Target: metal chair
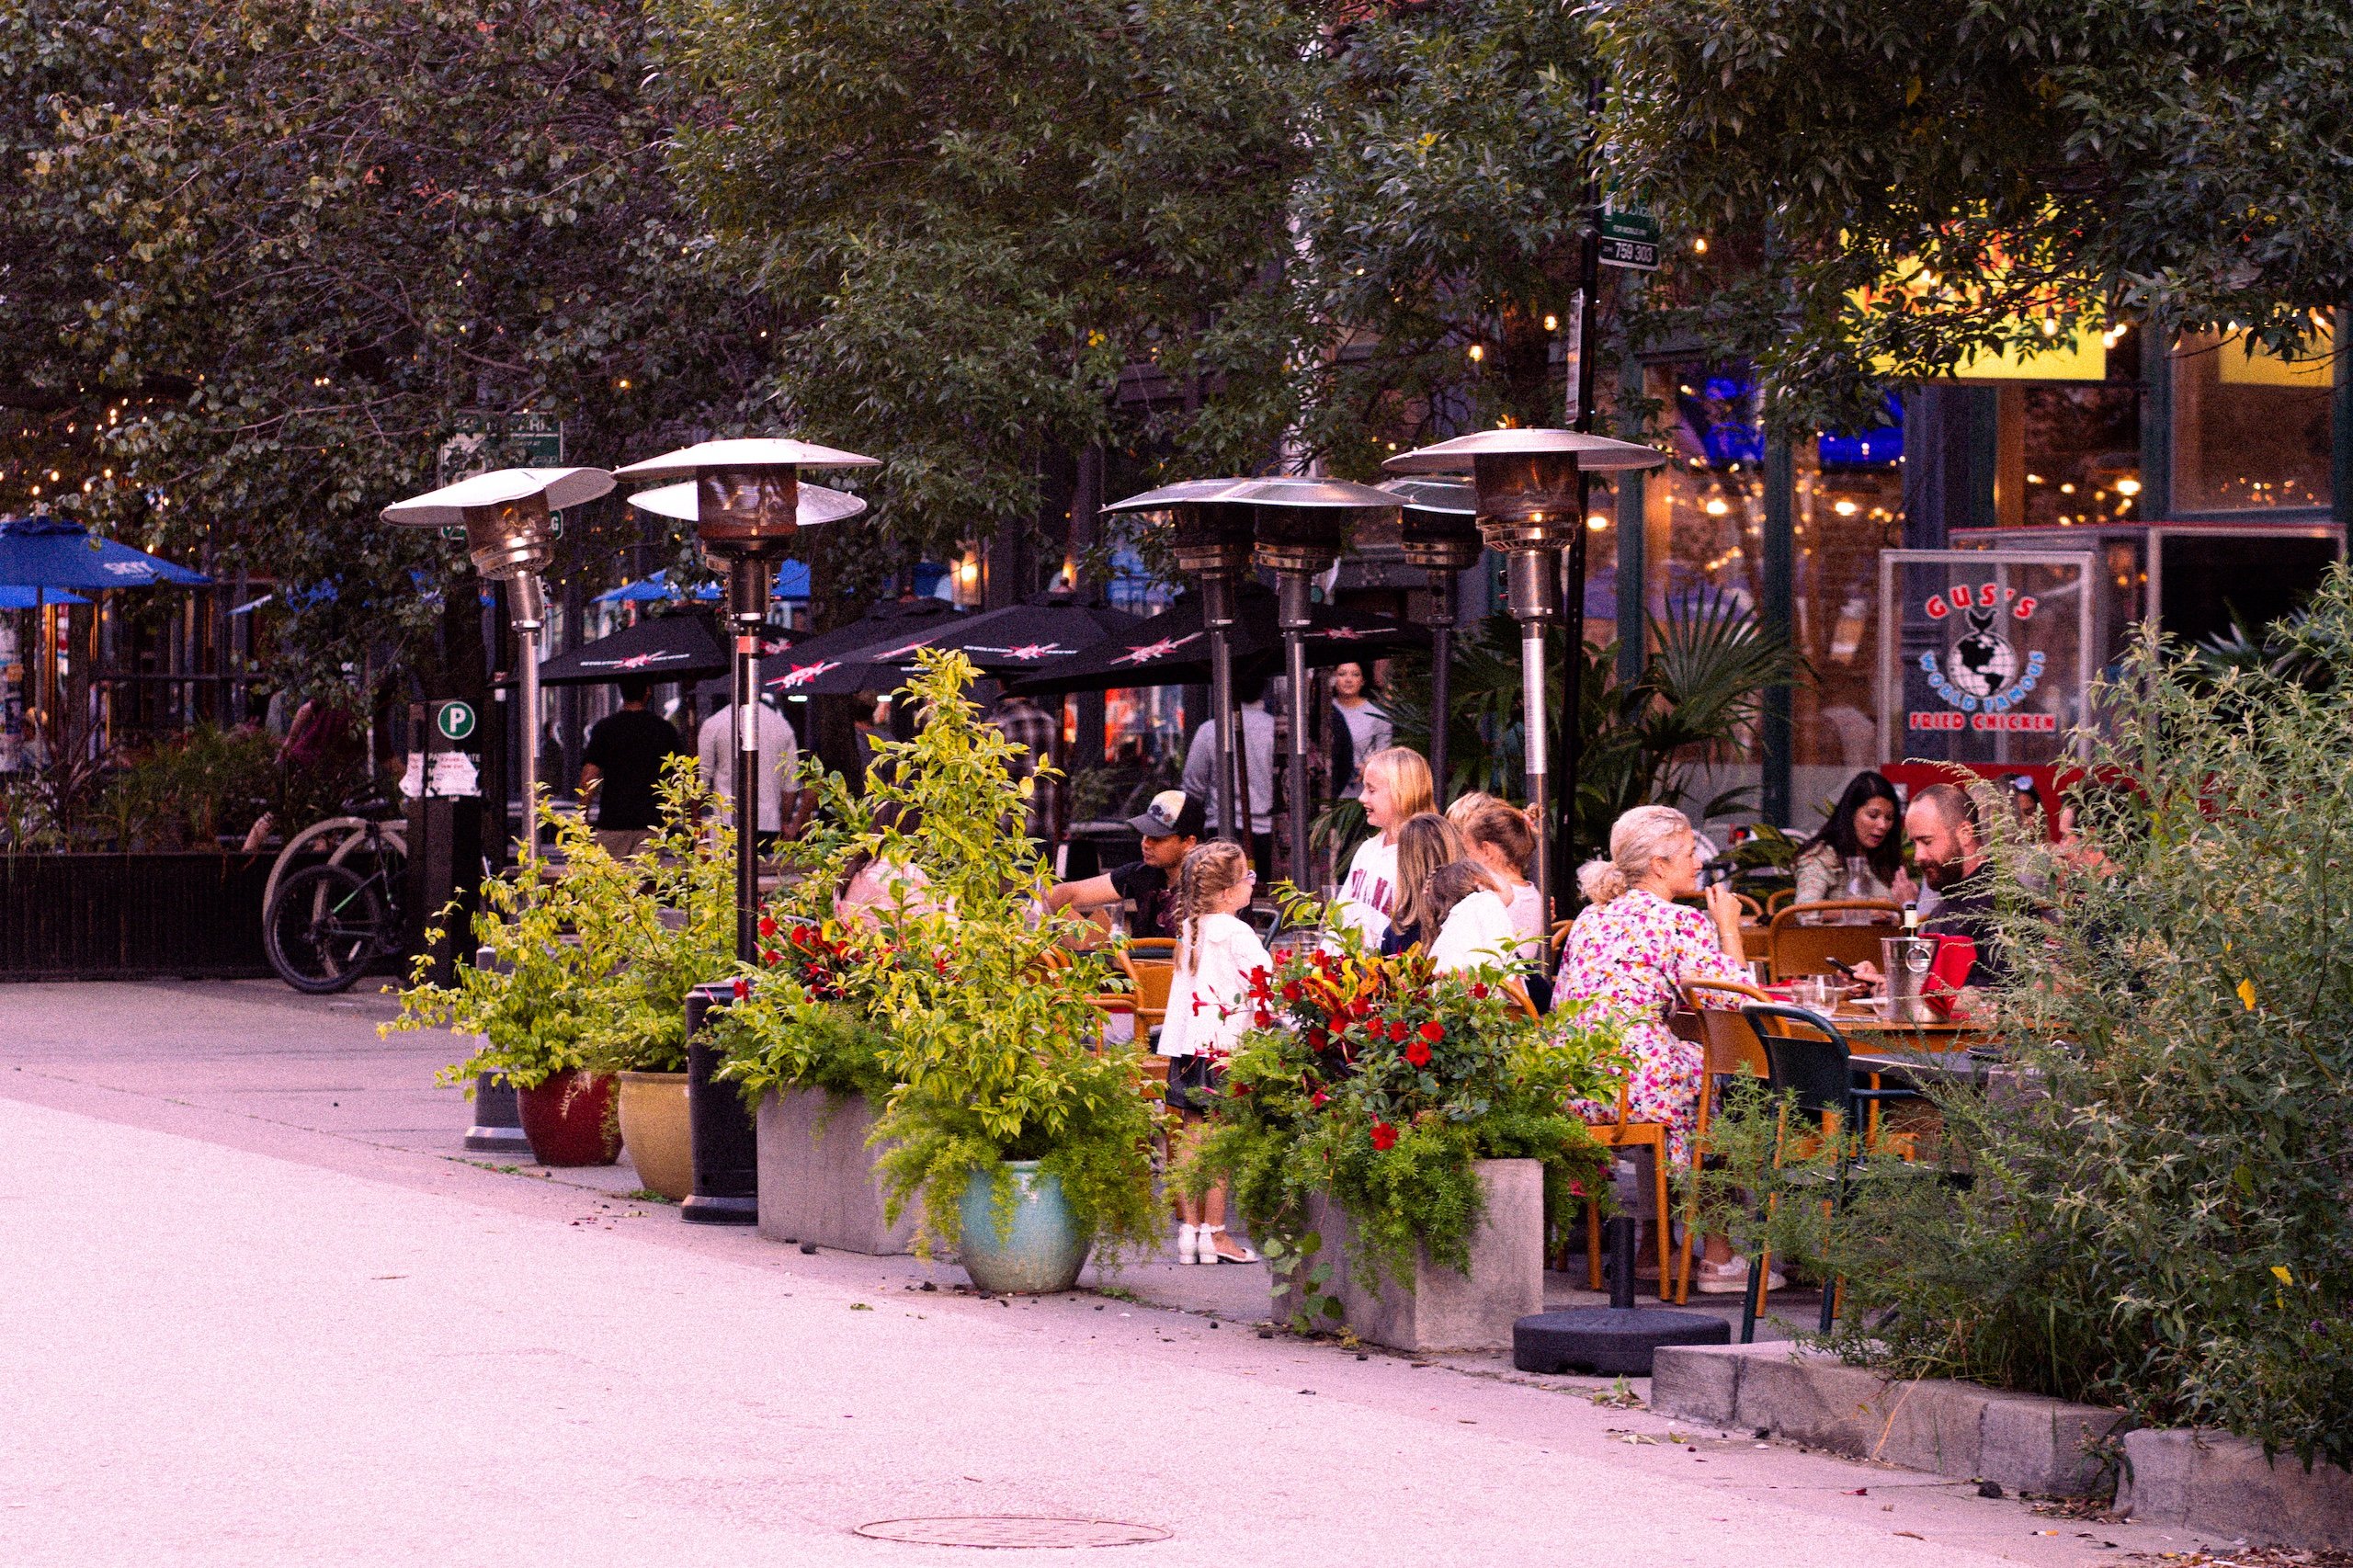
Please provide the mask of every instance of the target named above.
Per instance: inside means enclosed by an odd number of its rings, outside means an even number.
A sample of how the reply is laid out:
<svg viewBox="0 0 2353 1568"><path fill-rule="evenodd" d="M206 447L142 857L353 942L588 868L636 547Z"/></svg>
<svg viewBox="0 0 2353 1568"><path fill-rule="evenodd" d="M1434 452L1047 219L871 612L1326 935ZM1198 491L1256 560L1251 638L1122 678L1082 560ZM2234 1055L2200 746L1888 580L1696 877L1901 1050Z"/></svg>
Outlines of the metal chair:
<svg viewBox="0 0 2353 1568"><path fill-rule="evenodd" d="M1892 902L1873 900L1838 900L1783 905L1772 917L1768 935L1772 975L1776 982L1828 971L1827 959L1834 957L1849 965L1881 960L1881 941L1901 919L1901 907ZM1805 922L1824 915L1866 912L1875 917L1870 925L1812 925Z"/></svg>
<svg viewBox="0 0 2353 1568"><path fill-rule="evenodd" d="M1769 1003L1772 999L1758 987L1737 982L1691 981L1680 987L1685 1005L1696 1022L1698 1040L1703 1057L1700 1094L1690 1147L1691 1181L1686 1197L1684 1237L1679 1249L1676 1304L1688 1304L1696 1246L1699 1178L1718 1079L1745 1074L1763 1079L1768 1075L1768 1059L1755 1029L1736 1006L1705 1006L1710 997L1738 998L1740 1003Z"/></svg>
<svg viewBox="0 0 2353 1568"><path fill-rule="evenodd" d="M1854 1084L1848 1042L1832 1022L1809 1009L1770 1002L1752 1002L1740 1010L1755 1032L1767 1062L1767 1088L1776 1095L1788 1095L1799 1114L1817 1119L1822 1139L1837 1152L1826 1212L1843 1208L1850 1166L1842 1130L1861 1120L1862 1108L1887 1100L1925 1098L1913 1089L1859 1088ZM1769 1267L1769 1250L1761 1246L1751 1262L1744 1306L1741 1343L1753 1343L1756 1319L1764 1303ZM1824 1278L1819 1330L1826 1335L1835 1321L1839 1282ZM1776 1131L1772 1163L1778 1169L1790 1136L1785 1121ZM1766 1215L1769 1215L1773 1199L1768 1196Z"/></svg>

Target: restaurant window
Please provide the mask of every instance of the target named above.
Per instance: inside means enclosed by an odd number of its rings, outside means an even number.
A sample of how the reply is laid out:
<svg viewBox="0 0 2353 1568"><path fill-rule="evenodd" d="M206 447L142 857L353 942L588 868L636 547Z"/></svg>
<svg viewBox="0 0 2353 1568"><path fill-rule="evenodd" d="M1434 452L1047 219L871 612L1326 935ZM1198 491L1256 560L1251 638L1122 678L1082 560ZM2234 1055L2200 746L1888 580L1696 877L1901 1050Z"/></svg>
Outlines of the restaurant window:
<svg viewBox="0 0 2353 1568"><path fill-rule="evenodd" d="M1901 399L1889 395L1882 424L1850 435L1825 434L1798 447L1794 454L1792 637L1813 675L1792 687L1792 801L1797 821L1810 824L1816 806L1834 799L1855 771L1881 763L1874 717L1880 551L1902 545L1904 434Z"/></svg>
<svg viewBox="0 0 2353 1568"><path fill-rule="evenodd" d="M1764 437L1755 381L1744 369L1692 362L1651 367L1647 372L1648 394L1664 411L1669 462L1644 477L1643 502L1647 606L1650 615L1667 621L1722 605L1754 615L1762 609L1762 552L1765 515ZM1731 757L1688 780L1694 808L1722 790L1746 787L1751 807L1760 780L1756 735L1738 736Z"/></svg>
<svg viewBox="0 0 2353 1568"><path fill-rule="evenodd" d="M2173 507L2178 513L2314 508L2330 506L2333 426L2333 343L2325 335L2305 357L2292 362L2258 350L2250 355L2245 335L2205 332L2182 335L2171 358L2173 427Z"/></svg>
<svg viewBox="0 0 2353 1568"><path fill-rule="evenodd" d="M2110 381L2003 386L1999 391L1995 486L1995 517L2002 526L2062 527L2140 519L2143 485L2140 448L2143 393L2139 386Z"/></svg>

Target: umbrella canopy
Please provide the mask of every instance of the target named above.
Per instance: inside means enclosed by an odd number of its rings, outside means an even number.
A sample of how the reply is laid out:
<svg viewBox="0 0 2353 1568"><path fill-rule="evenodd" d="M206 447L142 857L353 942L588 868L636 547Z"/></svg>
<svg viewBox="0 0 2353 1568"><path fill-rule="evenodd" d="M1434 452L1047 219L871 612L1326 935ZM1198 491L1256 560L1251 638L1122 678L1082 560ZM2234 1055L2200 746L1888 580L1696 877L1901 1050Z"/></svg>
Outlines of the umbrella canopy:
<svg viewBox="0 0 2353 1568"><path fill-rule="evenodd" d="M1120 611L1050 598L972 615L925 618L909 623L904 619L881 640L843 653L824 670L804 674L790 689L799 696L844 695L862 690L888 691L902 687L917 667L916 651L961 652L984 672L1002 677L1061 665L1108 640L1131 641L1142 635L1143 620Z"/></svg>
<svg viewBox="0 0 2353 1568"><path fill-rule="evenodd" d="M203 586L211 581L203 574L89 533L84 526L60 517L34 517L0 520L0 583L43 590L61 588L101 590L150 585L160 583Z"/></svg>
<svg viewBox="0 0 2353 1568"><path fill-rule="evenodd" d="M689 592L672 587L666 574L658 574L623 585L596 597L595 602L665 602L689 599L699 603L716 602L722 596L721 585L717 582L707 583ZM805 563L789 561L779 563L771 597L778 599L802 599L809 597L809 571Z"/></svg>
<svg viewBox="0 0 2353 1568"><path fill-rule="evenodd" d="M1209 647L1199 596L1193 594L1163 616L1142 621L1131 637L1109 639L1052 668L1008 682L1009 689L1030 695L1203 683L1210 678ZM1309 665L1321 667L1402 647L1427 644L1426 631L1384 616L1318 604L1305 642ZM1244 587L1230 640L1236 663L1278 655L1281 648L1274 594L1255 583Z"/></svg>
<svg viewBox="0 0 2353 1568"><path fill-rule="evenodd" d="M540 676L542 686L588 685L635 676L659 681L690 681L727 671L730 658L704 616L688 613L650 619L540 664Z"/></svg>
<svg viewBox="0 0 2353 1568"><path fill-rule="evenodd" d="M780 695L811 696L814 683L838 671L848 656L947 631L958 616L953 607L938 598L922 597L879 606L858 620L805 639L791 648L788 664L773 673L762 670L764 687ZM832 693L838 688L828 685L824 693Z"/></svg>
<svg viewBox="0 0 2353 1568"><path fill-rule="evenodd" d="M87 598L61 589L44 589L28 585L0 585L0 609L22 609L53 606L88 605L91 601Z"/></svg>

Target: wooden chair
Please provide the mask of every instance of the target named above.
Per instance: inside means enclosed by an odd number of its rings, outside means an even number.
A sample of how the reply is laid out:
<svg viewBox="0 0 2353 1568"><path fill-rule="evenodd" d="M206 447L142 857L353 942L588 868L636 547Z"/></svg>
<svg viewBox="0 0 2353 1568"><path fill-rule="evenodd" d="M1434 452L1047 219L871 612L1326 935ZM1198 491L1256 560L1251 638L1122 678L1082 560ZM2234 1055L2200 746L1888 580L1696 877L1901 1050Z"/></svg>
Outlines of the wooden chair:
<svg viewBox="0 0 2353 1568"><path fill-rule="evenodd" d="M1699 1185L1718 1079L1744 1074L1765 1078L1770 1073L1767 1056L1755 1028L1735 1006L1706 1006L1711 999L1735 998L1741 1003L1771 1001L1760 988L1742 983L1694 981L1680 987L1685 1004L1694 1020L1703 1060L1700 1092L1690 1148L1691 1180L1684 1210L1684 1236L1678 1251L1678 1270L1675 1299L1677 1304L1688 1303L1697 1239Z"/></svg>
<svg viewBox="0 0 2353 1568"><path fill-rule="evenodd" d="M1140 960L1173 962L1176 955L1176 943L1174 938L1161 937L1131 937L1125 942L1124 948L1127 952Z"/></svg>
<svg viewBox="0 0 2353 1568"><path fill-rule="evenodd" d="M1766 916L1765 907L1754 897L1746 893L1735 892L1735 898L1745 922L1762 922Z"/></svg>
<svg viewBox="0 0 2353 1568"><path fill-rule="evenodd" d="M1117 963L1132 983L1140 1038L1148 1039L1149 1031L1164 1023L1173 980L1175 962L1137 958L1124 949L1116 953Z"/></svg>
<svg viewBox="0 0 2353 1568"><path fill-rule="evenodd" d="M1793 887L1784 887L1770 892L1764 901L1763 913L1768 918L1795 900L1795 891Z"/></svg>
<svg viewBox="0 0 2353 1568"><path fill-rule="evenodd" d="M1671 1226L1666 1169L1668 1157L1667 1128L1665 1124L1630 1121L1627 1088L1621 1084L1616 1123L1589 1128L1597 1142L1613 1152L1648 1147L1653 1153L1656 1247L1660 1275L1657 1289L1660 1301L1671 1301L1673 1290ZM1604 1288L1601 1259L1601 1221L1598 1203L1589 1199L1586 1206L1588 1287L1597 1292Z"/></svg>
<svg viewBox="0 0 2353 1568"><path fill-rule="evenodd" d="M1784 905L1773 916L1768 931L1772 976L1778 982L1800 976L1828 973L1827 958L1835 957L1850 965L1867 961L1877 963L1881 956L1881 941L1901 919L1901 907L1892 902L1873 900L1837 900ZM1805 925L1809 916L1868 912L1875 920L1866 925Z"/></svg>

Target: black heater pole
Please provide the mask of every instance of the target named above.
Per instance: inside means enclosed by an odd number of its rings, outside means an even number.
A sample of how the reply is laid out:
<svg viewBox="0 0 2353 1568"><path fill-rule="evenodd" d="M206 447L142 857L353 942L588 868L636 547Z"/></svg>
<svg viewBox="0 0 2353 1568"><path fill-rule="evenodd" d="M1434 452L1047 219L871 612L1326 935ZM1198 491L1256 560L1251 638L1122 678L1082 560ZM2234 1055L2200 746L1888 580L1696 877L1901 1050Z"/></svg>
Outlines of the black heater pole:
<svg viewBox="0 0 2353 1568"><path fill-rule="evenodd" d="M731 560L729 576L730 615L733 624L733 689L736 736L733 773L736 867L736 954L741 960L753 963L757 959L759 779L759 652L770 586L770 563L763 557L745 552Z"/></svg>
<svg viewBox="0 0 2353 1568"><path fill-rule="evenodd" d="M1560 828L1553 845L1558 870L1552 881L1564 901L1574 885L1578 849L1576 835L1583 738L1582 712L1586 592L1592 475L1581 466L1577 479L1578 513L1565 554L1566 581L1564 596L1565 664ZM1596 422L1596 386L1598 354L1598 296L1602 210L1597 174L1589 155L1586 197L1589 222L1581 255L1574 431L1591 435ZM1603 92L1597 74L1589 84L1587 98L1589 123L1598 135Z"/></svg>

